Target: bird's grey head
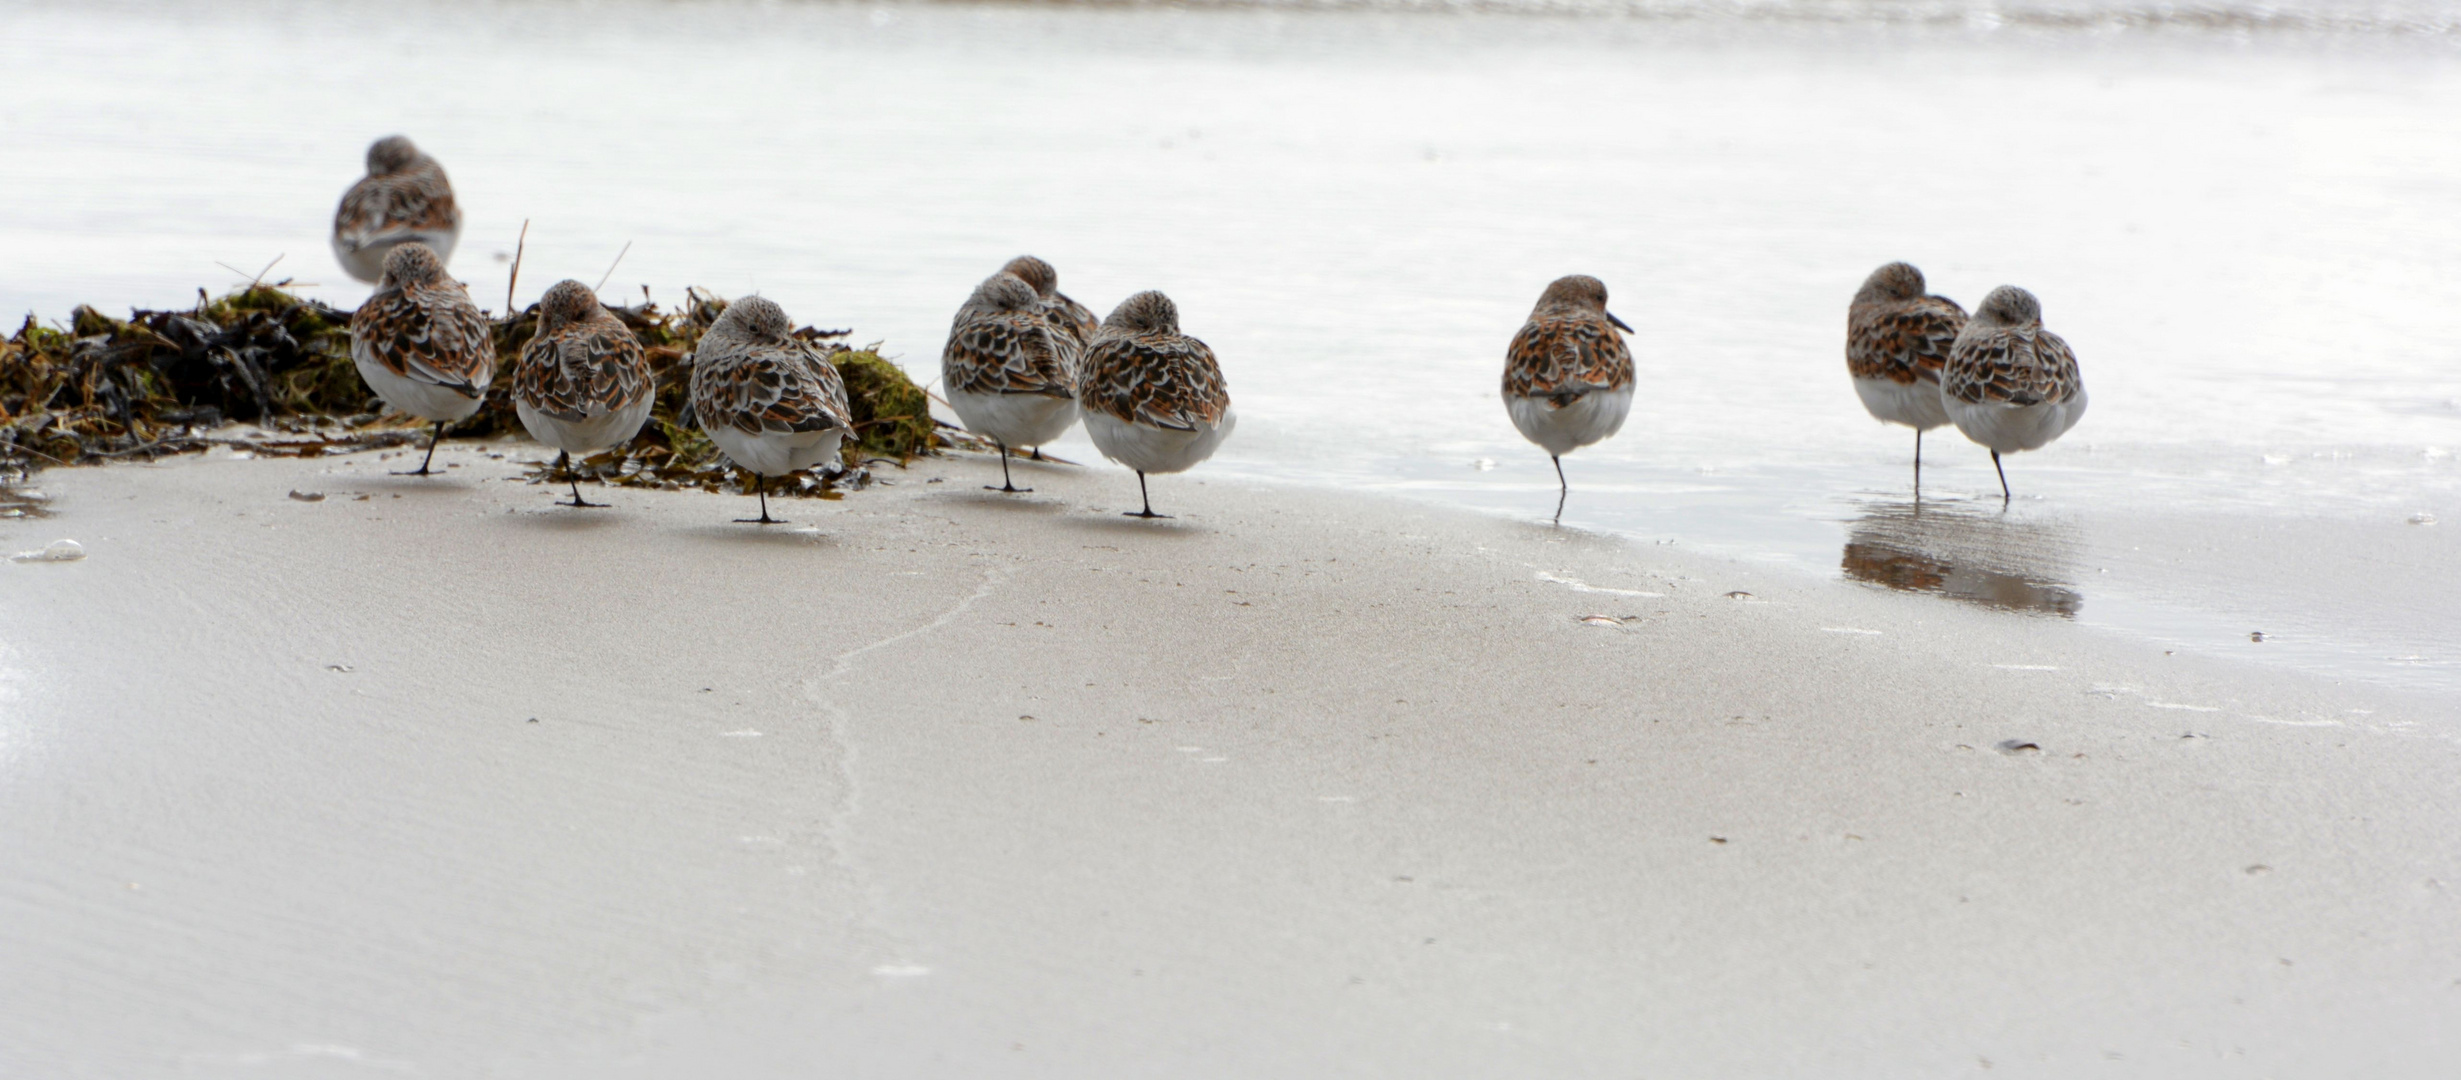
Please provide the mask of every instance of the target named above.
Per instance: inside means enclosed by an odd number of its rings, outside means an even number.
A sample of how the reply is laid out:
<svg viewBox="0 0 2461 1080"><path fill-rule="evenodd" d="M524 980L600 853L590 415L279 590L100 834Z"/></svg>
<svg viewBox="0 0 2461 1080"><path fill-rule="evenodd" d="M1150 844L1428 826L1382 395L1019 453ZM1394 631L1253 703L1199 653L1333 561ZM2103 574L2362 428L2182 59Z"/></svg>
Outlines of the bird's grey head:
<svg viewBox="0 0 2461 1080"><path fill-rule="evenodd" d="M1592 314L1603 318L1617 328L1628 332L1632 328L1606 310L1607 289L1601 280L1587 275L1569 275L1553 281L1543 293L1533 311L1532 317L1573 314Z"/></svg>
<svg viewBox="0 0 2461 1080"><path fill-rule="evenodd" d="M383 264L383 275L387 283L398 286L434 283L444 277L444 265L436 253L425 244L413 241L396 245L387 252Z"/></svg>
<svg viewBox="0 0 2461 1080"><path fill-rule="evenodd" d="M1538 311L1559 310L1573 310L1598 313L1604 313L1608 297L1606 286L1597 278L1586 275L1568 275L1555 280L1543 292L1537 306Z"/></svg>
<svg viewBox="0 0 2461 1080"><path fill-rule="evenodd" d="M735 300L712 325L711 333L729 333L751 340L775 344L784 342L792 333L792 322L779 304L765 297L754 295Z"/></svg>
<svg viewBox="0 0 2461 1080"><path fill-rule="evenodd" d="M1892 301L1912 299L1925 295L1927 286L1924 278L1919 269L1908 263L1900 261L1887 264L1873 271L1866 279L1856 294L1856 300Z"/></svg>
<svg viewBox="0 0 2461 1080"><path fill-rule="evenodd" d="M388 175L400 172L415 164L421 156L420 152L407 136L393 135L376 140L369 148L366 155L367 173L372 176Z"/></svg>
<svg viewBox="0 0 2461 1080"><path fill-rule="evenodd" d="M1002 269L1002 273L1014 275L1028 284L1039 297L1049 298L1057 291L1057 270L1046 261L1031 255L1020 255L1006 264Z"/></svg>
<svg viewBox="0 0 2461 1080"><path fill-rule="evenodd" d="M547 334L568 324L589 320L601 310L593 291L578 281L567 279L551 287L539 302L540 318L539 334Z"/></svg>
<svg viewBox="0 0 2461 1080"><path fill-rule="evenodd" d="M1021 311L1032 310L1038 302L1038 296L1032 285L1014 273L1003 271L983 280L968 302L968 309L978 311Z"/></svg>
<svg viewBox="0 0 2461 1080"><path fill-rule="evenodd" d="M1178 316L1175 304L1163 292L1147 290L1133 295L1125 300L1103 321L1102 328L1105 332L1133 333L1178 333Z"/></svg>
<svg viewBox="0 0 2461 1080"><path fill-rule="evenodd" d="M1984 299L1976 312L1977 317L2004 325L2020 326L2041 323L2041 309L2038 299L2025 289L2010 285L2002 285L1992 290Z"/></svg>

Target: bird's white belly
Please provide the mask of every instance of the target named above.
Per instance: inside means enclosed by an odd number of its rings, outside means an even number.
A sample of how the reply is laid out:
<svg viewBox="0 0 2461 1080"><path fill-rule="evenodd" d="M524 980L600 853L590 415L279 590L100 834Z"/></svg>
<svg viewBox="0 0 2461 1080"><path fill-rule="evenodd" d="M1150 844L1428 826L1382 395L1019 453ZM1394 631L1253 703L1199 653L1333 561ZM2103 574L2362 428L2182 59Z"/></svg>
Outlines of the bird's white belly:
<svg viewBox="0 0 2461 1080"><path fill-rule="evenodd" d="M733 464L771 478L836 461L845 432L835 427L819 431L748 433L728 425L720 425L705 432Z"/></svg>
<svg viewBox="0 0 2461 1080"><path fill-rule="evenodd" d="M969 431L995 439L1010 447L1039 447L1061 436L1078 417L1077 405L1072 399L1035 394L976 393L951 389L946 393L949 403Z"/></svg>
<svg viewBox="0 0 2461 1080"><path fill-rule="evenodd" d="M578 421L565 421L534 411L525 403L515 401L517 417L533 439L578 457L586 456L630 441L638 432L650 414L654 399L646 395L638 404L627 408Z"/></svg>
<svg viewBox="0 0 2461 1080"><path fill-rule="evenodd" d="M1235 415L1226 409L1218 426L1201 426L1189 431L1125 422L1102 412L1089 410L1084 415L1088 435L1105 457L1141 472L1152 474L1183 472L1210 457L1235 428Z"/></svg>
<svg viewBox="0 0 2461 1080"><path fill-rule="evenodd" d="M2081 390L2068 402L2016 406L1988 403L1970 403L1951 397L1944 397L1944 404L1950 417L1960 431L1973 441L1999 453L2036 450L2059 438L2080 420L2088 403L2085 393Z"/></svg>
<svg viewBox="0 0 2461 1080"><path fill-rule="evenodd" d="M406 414L430 421L456 422L471 416L480 408L483 401L448 388L397 375L354 348L354 365L372 391L390 407Z"/></svg>
<svg viewBox="0 0 2461 1080"><path fill-rule="evenodd" d="M1557 457L1579 447L1596 443L1617 433L1627 418L1634 395L1632 388L1585 393L1560 409L1545 399L1507 395L1506 404L1513 423L1524 436Z"/></svg>
<svg viewBox="0 0 2461 1080"><path fill-rule="evenodd" d="M461 229L457 226L443 230L412 230L388 233L355 248L339 234L331 237L331 244L338 261L351 276L365 282L377 282L382 276L384 259L392 248L402 243L414 241L425 244L435 252L440 262L448 265Z"/></svg>
<svg viewBox="0 0 2461 1080"><path fill-rule="evenodd" d="M1870 414L1878 420L1928 430L1949 423L1938 382L1919 379L1911 383L1899 383L1883 378L1854 378L1855 391Z"/></svg>

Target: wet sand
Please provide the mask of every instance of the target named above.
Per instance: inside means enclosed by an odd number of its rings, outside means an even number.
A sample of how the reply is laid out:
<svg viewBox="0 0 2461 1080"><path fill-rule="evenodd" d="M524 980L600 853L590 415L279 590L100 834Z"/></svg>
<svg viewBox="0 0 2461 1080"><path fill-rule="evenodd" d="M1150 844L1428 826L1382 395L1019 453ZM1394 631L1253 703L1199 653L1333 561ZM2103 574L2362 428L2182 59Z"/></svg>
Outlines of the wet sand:
<svg viewBox="0 0 2461 1080"><path fill-rule="evenodd" d="M2429 1075L2461 1053L2461 788L2445 703L2133 645L2062 619L1701 558L1656 546L1371 498L1160 477L1154 498L1174 522L1126 521L1134 479L1112 468L1021 467L1032 497L988 495L989 458L936 459L840 502L784 502L792 530L733 525L751 499L609 489L610 510L568 511L476 446L457 445L444 480L387 477L403 459L181 460L44 474L60 517L0 523L8 551L75 536L86 560L0 570L0 1073L29 1076L1592 1075Z"/></svg>

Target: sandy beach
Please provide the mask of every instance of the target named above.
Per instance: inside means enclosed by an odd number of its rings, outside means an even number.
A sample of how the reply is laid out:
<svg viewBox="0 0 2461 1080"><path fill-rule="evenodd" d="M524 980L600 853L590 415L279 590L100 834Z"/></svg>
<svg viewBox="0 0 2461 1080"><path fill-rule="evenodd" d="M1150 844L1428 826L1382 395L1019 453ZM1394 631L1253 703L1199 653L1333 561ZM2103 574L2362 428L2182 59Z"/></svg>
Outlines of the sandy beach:
<svg viewBox="0 0 2461 1080"><path fill-rule="evenodd" d="M612 510L566 511L518 477L531 445L448 443L442 480L392 478L399 457L232 461L228 454L43 474L58 517L0 522L8 551L74 536L89 558L0 569L0 1074L34 1077L586 1076L2441 1075L2461 1053L2461 790L2448 701L2153 649L2062 620L1840 583L1598 535L1336 492L1158 479L1159 524L1127 521L1134 481L1119 469L1021 465L1022 499L981 492L998 465L982 454L925 460L841 501L782 501L790 529L733 525L749 498L612 489Z"/></svg>

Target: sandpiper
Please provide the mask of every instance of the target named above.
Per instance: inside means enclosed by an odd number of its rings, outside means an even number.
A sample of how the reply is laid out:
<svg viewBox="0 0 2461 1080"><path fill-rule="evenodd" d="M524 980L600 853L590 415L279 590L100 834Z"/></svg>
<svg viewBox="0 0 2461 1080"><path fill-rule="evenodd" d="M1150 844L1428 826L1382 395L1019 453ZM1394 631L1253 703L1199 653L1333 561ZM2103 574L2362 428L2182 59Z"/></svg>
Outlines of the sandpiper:
<svg viewBox="0 0 2461 1080"><path fill-rule="evenodd" d="M1955 340L1941 376L1942 400L1951 421L1970 439L1990 449L2006 502L2012 497L2000 459L2002 454L2038 449L2059 438L2080 420L2088 401L2074 353L2063 339L2043 328L2039 300L2025 289L2003 284L1987 295Z"/></svg>
<svg viewBox="0 0 2461 1080"><path fill-rule="evenodd" d="M1559 501L1554 520L1559 522L1568 491L1560 456L1614 435L1625 422L1634 396L1635 368L1623 334L1631 328L1606 311L1607 291L1600 279L1572 274L1550 283L1508 349L1501 392L1514 425L1525 437L1548 452L1559 476Z"/></svg>
<svg viewBox="0 0 2461 1080"><path fill-rule="evenodd" d="M389 248L383 260L384 272L378 288L351 317L351 354L356 368L372 391L392 408L434 423L434 433L420 468L404 475L428 475L437 444L446 425L468 418L480 408L495 372L496 356L489 324L460 283L447 276L441 259L428 246L412 240Z"/></svg>
<svg viewBox="0 0 2461 1080"><path fill-rule="evenodd" d="M582 500L570 468L571 460L629 442L648 419L656 396L644 350L633 332L599 303L589 286L567 279L550 288L539 302L538 331L523 349L514 374L513 395L517 417L535 440L559 448L558 469L565 469L575 507L600 506Z"/></svg>
<svg viewBox="0 0 2461 1080"><path fill-rule="evenodd" d="M1919 492L1922 433L1950 422L1939 388L1941 368L1967 319L1964 310L1948 298L1927 294L1922 272L1906 262L1892 262L1870 273L1850 303L1845 357L1855 390L1869 413L1881 422L1908 425L1916 431L1914 467L1915 483Z"/></svg>
<svg viewBox="0 0 2461 1080"><path fill-rule="evenodd" d="M1082 352L1072 336L1053 325L1031 284L1004 270L983 282L961 308L943 352L943 381L948 401L968 430L991 438L1000 451L1004 484L995 490L1014 493L1032 490L1014 487L1009 472L1009 446L1038 446L1060 436L1077 419L1076 376Z"/></svg>
<svg viewBox="0 0 2461 1080"><path fill-rule="evenodd" d="M1163 292L1145 291L1127 298L1103 323L1085 359L1079 393L1088 433L1103 455L1134 469L1139 477L1143 510L1126 515L1156 519L1146 488L1146 474L1184 471L1208 458L1236 426L1230 396L1211 348L1179 331L1177 308Z"/></svg>
<svg viewBox="0 0 2461 1080"><path fill-rule="evenodd" d="M403 136L395 135L376 140L366 153L366 175L345 191L335 216L331 240L336 257L351 276L363 281L379 280L387 251L398 244L417 242L432 248L440 264L449 262L461 230L462 217L444 169Z"/></svg>
<svg viewBox="0 0 2461 1080"><path fill-rule="evenodd" d="M767 514L765 480L836 461L842 440L852 433L852 422L843 381L834 364L809 343L792 336L792 322L777 303L753 295L731 303L696 344L689 398L699 426L734 464L755 474L762 516L738 522L785 523Z"/></svg>

